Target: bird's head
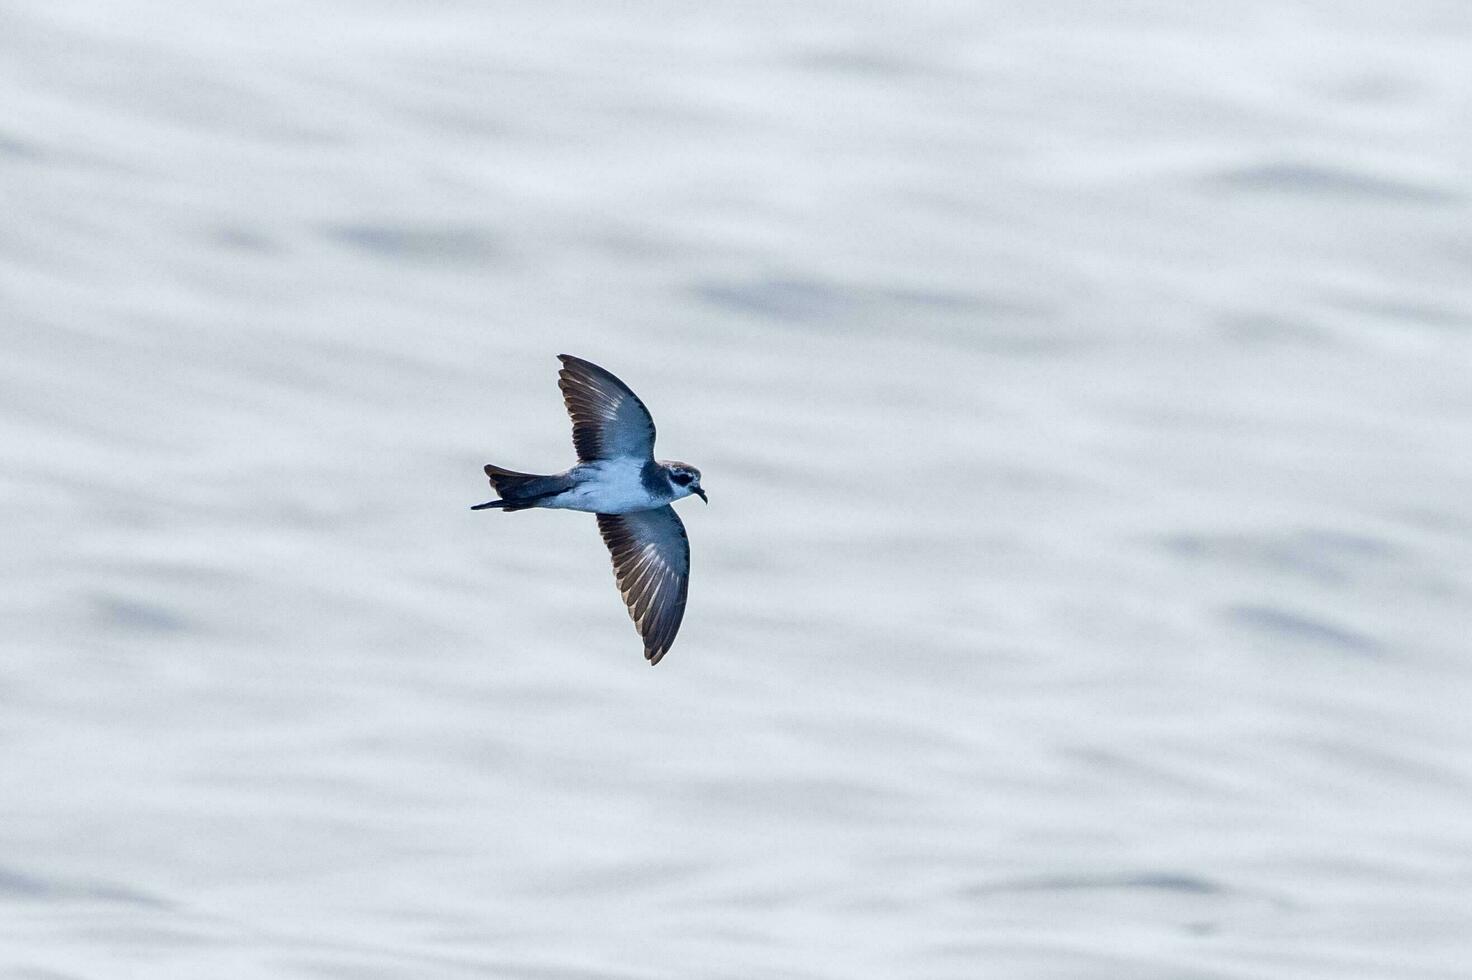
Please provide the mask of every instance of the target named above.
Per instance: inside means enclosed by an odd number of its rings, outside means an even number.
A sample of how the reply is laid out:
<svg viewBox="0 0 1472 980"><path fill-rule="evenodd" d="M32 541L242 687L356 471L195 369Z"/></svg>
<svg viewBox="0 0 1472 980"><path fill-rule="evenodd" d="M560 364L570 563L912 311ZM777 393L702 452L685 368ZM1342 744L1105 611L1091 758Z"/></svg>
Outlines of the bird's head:
<svg viewBox="0 0 1472 980"><path fill-rule="evenodd" d="M674 461L666 461L661 464L668 478L675 500L691 495L697 495L708 504L708 499L701 486L701 475L698 469L688 464Z"/></svg>

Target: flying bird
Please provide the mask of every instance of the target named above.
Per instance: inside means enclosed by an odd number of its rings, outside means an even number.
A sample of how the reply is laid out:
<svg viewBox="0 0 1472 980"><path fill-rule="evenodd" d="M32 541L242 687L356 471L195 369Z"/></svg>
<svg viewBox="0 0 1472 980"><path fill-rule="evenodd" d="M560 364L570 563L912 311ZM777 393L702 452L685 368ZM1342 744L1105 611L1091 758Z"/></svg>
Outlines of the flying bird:
<svg viewBox="0 0 1472 980"><path fill-rule="evenodd" d="M560 354L559 384L572 424L578 463L562 473L546 475L527 474L488 464L483 468L499 499L473 506L473 510L500 509L508 512L532 508L567 509L595 513L602 538L610 551L617 585L643 642L646 657L653 666L670 650L683 617L687 596L690 558L688 538L671 502L696 494L708 504L699 469L683 462L656 460L653 456L656 428L649 411L631 389L613 374L587 360Z"/></svg>

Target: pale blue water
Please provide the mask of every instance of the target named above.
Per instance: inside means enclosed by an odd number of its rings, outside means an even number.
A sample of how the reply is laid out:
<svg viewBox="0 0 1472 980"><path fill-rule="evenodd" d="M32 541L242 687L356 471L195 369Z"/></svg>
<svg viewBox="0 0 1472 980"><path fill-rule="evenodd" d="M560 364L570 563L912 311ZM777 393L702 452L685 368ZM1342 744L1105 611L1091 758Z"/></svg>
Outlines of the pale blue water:
<svg viewBox="0 0 1472 980"><path fill-rule="evenodd" d="M91 3L11 2L0 17L0 976L22 978L1123 978L1138 980L1462 978L1472 957L1472 125L1472 12L1461 3L829 4ZM552 355L566 350L608 365L655 410L662 454L700 465L713 503L682 505L697 563L681 640L657 670L645 667L591 519L567 513L475 514L486 460L536 471L572 461Z"/></svg>

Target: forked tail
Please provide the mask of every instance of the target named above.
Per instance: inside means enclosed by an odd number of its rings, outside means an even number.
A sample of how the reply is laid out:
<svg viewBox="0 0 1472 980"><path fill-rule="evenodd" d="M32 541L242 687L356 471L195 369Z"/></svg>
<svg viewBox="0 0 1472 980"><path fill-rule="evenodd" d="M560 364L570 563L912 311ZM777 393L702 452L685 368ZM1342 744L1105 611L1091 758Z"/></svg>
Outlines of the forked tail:
<svg viewBox="0 0 1472 980"><path fill-rule="evenodd" d="M508 470L488 463L484 468L492 486L501 499L473 506L472 510L493 509L502 509L508 512L536 507L543 501L556 496L568 488L568 479L561 475L537 475Z"/></svg>

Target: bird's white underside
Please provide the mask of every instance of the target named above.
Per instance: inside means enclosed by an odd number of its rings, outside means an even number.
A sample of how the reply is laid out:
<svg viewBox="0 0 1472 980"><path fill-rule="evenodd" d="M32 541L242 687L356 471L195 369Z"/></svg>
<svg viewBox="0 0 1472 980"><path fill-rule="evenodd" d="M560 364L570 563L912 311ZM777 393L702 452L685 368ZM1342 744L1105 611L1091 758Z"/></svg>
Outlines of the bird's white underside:
<svg viewBox="0 0 1472 980"><path fill-rule="evenodd" d="M653 497L644 485L642 479L643 460L631 457L619 457L580 464L569 473L577 482L573 488L542 504L543 507L609 514L622 514L653 509L669 503L669 497Z"/></svg>

